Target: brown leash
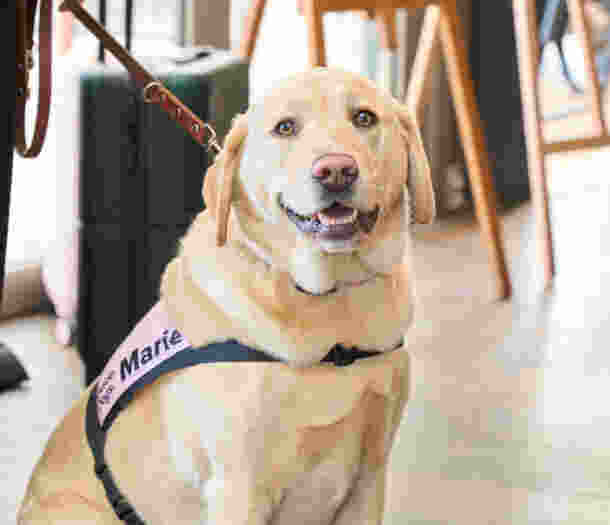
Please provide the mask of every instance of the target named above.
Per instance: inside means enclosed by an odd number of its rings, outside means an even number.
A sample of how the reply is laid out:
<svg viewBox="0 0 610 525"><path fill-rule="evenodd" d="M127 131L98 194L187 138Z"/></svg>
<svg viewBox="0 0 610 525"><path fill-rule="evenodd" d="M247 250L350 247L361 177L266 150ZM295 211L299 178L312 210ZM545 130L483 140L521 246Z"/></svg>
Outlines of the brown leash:
<svg viewBox="0 0 610 525"><path fill-rule="evenodd" d="M38 44L39 52L39 91L36 123L31 145L27 145L25 133L26 104L30 94L29 89L29 81L30 71L33 67L34 26L38 0L17 0L17 25L16 32L17 36L16 109L16 135L15 146L20 155L25 158L31 158L36 156L40 153L46 134L50 110L51 92L52 36L52 0L40 0L39 40Z"/></svg>
<svg viewBox="0 0 610 525"><path fill-rule="evenodd" d="M166 113L188 132L195 141L211 150L218 152L222 149L218 144L215 131L211 126L200 119L169 90L159 80L155 78L134 59L127 50L117 42L80 4L78 0L65 0L58 10L63 11L70 11L102 42L103 46L117 58L129 72L137 86L141 89L144 100L149 103L158 103Z"/></svg>

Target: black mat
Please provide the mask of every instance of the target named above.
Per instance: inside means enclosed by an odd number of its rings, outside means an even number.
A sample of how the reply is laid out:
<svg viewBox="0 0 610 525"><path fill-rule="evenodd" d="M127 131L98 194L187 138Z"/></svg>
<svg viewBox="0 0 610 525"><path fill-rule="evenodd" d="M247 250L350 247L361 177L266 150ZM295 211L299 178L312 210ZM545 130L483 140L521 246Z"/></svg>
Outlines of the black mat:
<svg viewBox="0 0 610 525"><path fill-rule="evenodd" d="M18 387L21 383L29 378L25 370L12 352L2 343L0 343L0 392Z"/></svg>

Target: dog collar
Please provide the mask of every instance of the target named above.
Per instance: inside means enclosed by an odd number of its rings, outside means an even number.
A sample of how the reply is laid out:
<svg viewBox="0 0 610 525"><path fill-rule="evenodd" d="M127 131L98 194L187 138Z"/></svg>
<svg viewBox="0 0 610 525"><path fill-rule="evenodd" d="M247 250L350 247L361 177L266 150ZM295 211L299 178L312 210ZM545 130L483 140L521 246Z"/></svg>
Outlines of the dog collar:
<svg viewBox="0 0 610 525"><path fill-rule="evenodd" d="M88 441L94 460L94 471L104 487L108 499L119 519L130 525L145 525L136 512L119 490L105 461L104 448L108 429L119 413L131 400L137 390L153 382L164 373L204 363L253 361L258 362L277 362L281 360L256 349L245 346L235 340L210 344L197 348L192 347L188 341L174 326L160 301L148 313L136 326L111 357L91 390L87 405L85 426ZM320 362L332 362L337 366L346 366L358 359L370 357L384 352L365 351L336 344ZM392 350L402 347L402 340Z"/></svg>

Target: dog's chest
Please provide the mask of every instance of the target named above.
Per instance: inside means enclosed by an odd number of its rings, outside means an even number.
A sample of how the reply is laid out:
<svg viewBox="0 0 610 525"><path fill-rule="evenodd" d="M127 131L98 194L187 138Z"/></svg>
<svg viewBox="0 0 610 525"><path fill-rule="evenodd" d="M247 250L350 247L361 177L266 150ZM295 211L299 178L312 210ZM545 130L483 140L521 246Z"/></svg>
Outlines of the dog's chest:
<svg viewBox="0 0 610 525"><path fill-rule="evenodd" d="M322 399L295 391L275 400L278 407L292 405L292 409L275 409L269 405L262 409L244 402L238 429L232 426L230 447L227 446L227 432L208 439L211 463L210 476L204 483L204 491L208 497L208 506L213 510L217 498L223 499L227 493L242 493L252 506L273 520L274 525L292 525L296 523L330 524L336 512L347 498L362 468L366 468L363 451L367 438L371 406L369 394L361 392L336 404L334 414L325 413L323 418L309 418L303 404L314 403L321 414ZM219 495L218 486L225 494Z"/></svg>
<svg viewBox="0 0 610 525"><path fill-rule="evenodd" d="M357 480L362 467L358 450L358 435L345 436L341 447L336 447L329 456L310 471L305 472L286 487L283 488L281 499L272 512L273 521L274 525L287 525L313 523L323 525L332 522L340 508L348 499Z"/></svg>
<svg viewBox="0 0 610 525"><path fill-rule="evenodd" d="M178 377L169 386L167 408L188 399L197 406L196 427L184 432L187 427L176 409L166 410L169 433L176 471L199 486L209 514L229 494L241 494L241 498L273 517L275 524L308 523L330 523L364 469L375 469L383 462L390 443L388 439L395 421L393 416L401 402L401 393L396 391L397 384L404 380L405 356L398 355L373 359L364 365L338 370L330 366L313 370L295 371L278 364L233 364L196 367L191 378L195 384ZM184 450L199 446L206 458L204 467L194 465L197 453L185 455ZM185 434L198 435L184 447Z"/></svg>

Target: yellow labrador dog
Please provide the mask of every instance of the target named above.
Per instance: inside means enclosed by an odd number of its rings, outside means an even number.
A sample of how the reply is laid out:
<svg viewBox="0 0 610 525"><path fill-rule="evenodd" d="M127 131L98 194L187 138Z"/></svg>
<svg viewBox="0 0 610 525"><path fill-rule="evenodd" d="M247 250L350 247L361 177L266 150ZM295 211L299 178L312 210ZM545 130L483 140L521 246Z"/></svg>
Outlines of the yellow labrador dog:
<svg viewBox="0 0 610 525"><path fill-rule="evenodd" d="M206 363L169 372L138 391L108 430L104 457L114 480L140 520L127 523L240 525L375 524L382 523L386 462L408 393L408 354L399 346L413 318L413 275L409 257L409 223L428 223L434 218L434 198L426 156L415 119L402 106L367 80L351 73L320 68L288 78L236 120L221 152L205 177L204 195L207 205L181 241L178 256L169 263L162 280L160 306L193 348L233 339L270 357L270 361ZM120 524L94 471L94 461L85 426L90 388L54 432L31 478L18 518L18 524ZM346 365L324 358L336 344L367 354ZM138 367L134 360L121 364L121 372ZM98 398L105 385L97 385Z"/></svg>

